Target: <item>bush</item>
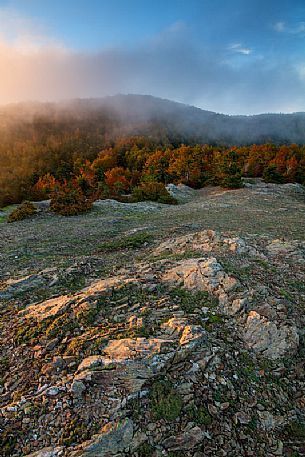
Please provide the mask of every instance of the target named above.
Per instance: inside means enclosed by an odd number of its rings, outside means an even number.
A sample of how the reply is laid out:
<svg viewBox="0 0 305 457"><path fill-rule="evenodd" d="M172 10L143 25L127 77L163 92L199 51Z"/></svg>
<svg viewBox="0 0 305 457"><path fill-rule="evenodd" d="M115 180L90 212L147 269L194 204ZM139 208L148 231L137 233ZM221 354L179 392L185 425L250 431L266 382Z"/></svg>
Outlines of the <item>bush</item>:
<svg viewBox="0 0 305 457"><path fill-rule="evenodd" d="M67 216L72 216L80 214L89 211L92 207L92 200L86 197L79 189L75 188L64 188L54 192L51 197L50 209L55 212L62 215Z"/></svg>
<svg viewBox="0 0 305 457"><path fill-rule="evenodd" d="M146 182L133 189L132 196L133 201L155 201L160 203L169 204L177 204L177 200L169 194L164 184L156 182Z"/></svg>
<svg viewBox="0 0 305 457"><path fill-rule="evenodd" d="M10 214L8 218L9 223L17 221L22 220L31 216L36 213L36 209L32 202L28 202L30 201L25 201L14 210Z"/></svg>
<svg viewBox="0 0 305 457"><path fill-rule="evenodd" d="M268 183L278 183L280 184L284 182L284 178L278 171L276 165L270 165L266 167L263 173L263 180Z"/></svg>
<svg viewBox="0 0 305 457"><path fill-rule="evenodd" d="M230 175L225 176L221 181L221 186L226 188L233 189L237 189L243 187L243 183L242 181L241 174L237 173L236 174Z"/></svg>

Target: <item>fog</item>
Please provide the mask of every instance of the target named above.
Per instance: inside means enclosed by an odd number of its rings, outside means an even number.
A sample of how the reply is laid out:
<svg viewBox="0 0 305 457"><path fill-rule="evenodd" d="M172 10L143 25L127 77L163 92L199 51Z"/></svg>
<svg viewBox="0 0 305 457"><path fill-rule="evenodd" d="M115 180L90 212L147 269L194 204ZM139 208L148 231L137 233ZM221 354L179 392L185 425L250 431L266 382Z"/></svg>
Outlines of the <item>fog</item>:
<svg viewBox="0 0 305 457"><path fill-rule="evenodd" d="M24 43L11 43L0 37L0 104L30 100L51 101L75 98L99 97L121 93L149 94L197 106L207 110L233 114L250 114L266 112L292 112L305 110L305 65L291 61L266 58L239 44L226 48L207 46L203 43L197 44L189 38L186 28L177 26L170 28L159 35L134 46L104 49L94 52L81 52L69 49L61 44L49 42L38 45L36 40L28 38Z"/></svg>

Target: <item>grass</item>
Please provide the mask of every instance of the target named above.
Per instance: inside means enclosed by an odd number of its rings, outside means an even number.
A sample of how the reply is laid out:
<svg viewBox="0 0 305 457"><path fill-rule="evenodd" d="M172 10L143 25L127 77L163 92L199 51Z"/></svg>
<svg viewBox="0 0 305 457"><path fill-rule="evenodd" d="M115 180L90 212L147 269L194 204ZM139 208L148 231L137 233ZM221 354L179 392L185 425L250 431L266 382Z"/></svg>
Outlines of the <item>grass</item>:
<svg viewBox="0 0 305 457"><path fill-rule="evenodd" d="M150 393L150 399L151 409L152 413L156 420L163 419L169 421L173 421L180 415L182 408L182 400L179 394L175 390L171 384L168 380L163 380L159 381L156 381L152 386Z"/></svg>
<svg viewBox="0 0 305 457"><path fill-rule="evenodd" d="M188 313L192 313L196 308L207 307L214 307L217 302L215 298L206 291L196 291L198 292L191 291L181 288L174 288L169 291L170 296L174 302L179 304L182 310Z"/></svg>
<svg viewBox="0 0 305 457"><path fill-rule="evenodd" d="M142 247L148 243L152 242L152 235L145 232L139 232L129 236L104 243L99 245L99 251L114 251L126 249L134 249Z"/></svg>
<svg viewBox="0 0 305 457"><path fill-rule="evenodd" d="M211 425L212 421L212 418L209 413L205 406L199 405L201 406L192 405L187 411L188 416L191 421L195 422L196 425L200 426L202 425L207 426Z"/></svg>

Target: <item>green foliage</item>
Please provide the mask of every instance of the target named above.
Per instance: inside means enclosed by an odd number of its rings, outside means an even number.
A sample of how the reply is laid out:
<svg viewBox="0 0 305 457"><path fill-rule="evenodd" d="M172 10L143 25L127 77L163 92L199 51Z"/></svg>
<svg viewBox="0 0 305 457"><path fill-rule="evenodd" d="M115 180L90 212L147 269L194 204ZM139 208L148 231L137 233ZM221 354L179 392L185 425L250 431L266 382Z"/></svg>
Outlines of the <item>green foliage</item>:
<svg viewBox="0 0 305 457"><path fill-rule="evenodd" d="M143 444L139 446L136 450L136 453L138 457L152 457L154 452L154 447L152 446L148 443L143 443Z"/></svg>
<svg viewBox="0 0 305 457"><path fill-rule="evenodd" d="M53 338L57 337L60 338L64 338L68 332L70 332L74 330L78 325L74 318L72 317L68 314L63 314L54 319L52 323L50 324L46 330L45 335L49 338Z"/></svg>
<svg viewBox="0 0 305 457"><path fill-rule="evenodd" d="M15 334L15 340L17 344L32 343L36 341L38 337L43 334L50 323L50 319L47 319L41 322L38 322L34 320L28 320L25 322L21 323L17 330Z"/></svg>
<svg viewBox="0 0 305 457"><path fill-rule="evenodd" d="M70 446L88 440L95 431L97 431L97 424L93 424L89 425L84 423L84 421L80 418L73 418L67 423L65 425L60 438L59 443L61 445L69 447Z"/></svg>
<svg viewBox="0 0 305 457"><path fill-rule="evenodd" d="M181 309L187 313L192 313L195 308L200 308L204 306L211 307L215 306L216 303L215 298L206 291L196 291L198 292L191 291L181 288L174 288L169 291L171 298L180 305Z"/></svg>
<svg viewBox="0 0 305 457"><path fill-rule="evenodd" d="M9 457L13 455L14 455L14 451L17 443L17 438L19 433L17 430L10 427L5 427L4 431L0 429L0 442L1 456L4 457Z"/></svg>
<svg viewBox="0 0 305 457"><path fill-rule="evenodd" d="M226 188L235 189L243 187L243 185L242 178L240 173L235 173L237 174L233 174L225 176L221 181L221 186Z"/></svg>
<svg viewBox="0 0 305 457"><path fill-rule="evenodd" d="M67 216L73 216L89 211L92 207L92 200L86 197L80 189L71 187L62 187L62 188L53 192L51 197L50 210L62 215Z"/></svg>
<svg viewBox="0 0 305 457"><path fill-rule="evenodd" d="M96 322L96 319L98 314L98 310L96 306L92 307L83 308L79 310L76 314L76 317L78 321L81 325L85 327L89 327L93 326Z"/></svg>
<svg viewBox="0 0 305 457"><path fill-rule="evenodd" d="M150 392L151 410L153 414L156 419L164 419L169 421L173 421L180 415L182 408L182 400L179 394L175 390L169 381L165 380L161 380L163 381L158 381L153 384Z"/></svg>
<svg viewBox="0 0 305 457"><path fill-rule="evenodd" d="M152 235L145 232L139 232L120 239L115 240L104 243L99 246L99 249L103 251L114 251L124 249L134 249L139 248L148 243L152 240Z"/></svg>
<svg viewBox="0 0 305 457"><path fill-rule="evenodd" d="M268 165L265 169L262 176L265 182L270 183L279 183L279 184L284 182L284 178L278 171L276 165L272 164L273 165Z"/></svg>
<svg viewBox="0 0 305 457"><path fill-rule="evenodd" d="M300 440L304 442L305 438L305 422L297 419L293 421L285 428L285 432L286 432L290 439L295 439Z"/></svg>
<svg viewBox="0 0 305 457"><path fill-rule="evenodd" d="M169 204L177 204L177 200L169 194L163 183L155 182L143 182L141 185L133 189L132 196L133 201L155 201L160 203Z"/></svg>
<svg viewBox="0 0 305 457"><path fill-rule="evenodd" d="M209 413L206 407L201 405L200 406L192 405L187 411L188 417L199 426L202 425L207 426L211 424L212 422L212 418Z"/></svg>
<svg viewBox="0 0 305 457"><path fill-rule="evenodd" d="M32 216L36 213L36 209L32 202L28 202L30 201L25 201L19 206L9 214L8 220L6 221L10 223L14 222L28 218Z"/></svg>

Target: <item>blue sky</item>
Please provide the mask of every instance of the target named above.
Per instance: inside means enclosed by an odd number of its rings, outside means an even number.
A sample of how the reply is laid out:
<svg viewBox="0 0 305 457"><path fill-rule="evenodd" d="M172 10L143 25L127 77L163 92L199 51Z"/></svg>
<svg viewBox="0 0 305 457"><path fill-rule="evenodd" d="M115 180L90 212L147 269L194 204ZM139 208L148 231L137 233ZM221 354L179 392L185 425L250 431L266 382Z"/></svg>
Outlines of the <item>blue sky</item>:
<svg viewBox="0 0 305 457"><path fill-rule="evenodd" d="M146 93L175 100L219 112L248 114L270 111L279 112L305 111L305 0L130 0L12 0L8 1L0 0L0 104L22 100L55 100L64 98L104 96L119 93Z"/></svg>

